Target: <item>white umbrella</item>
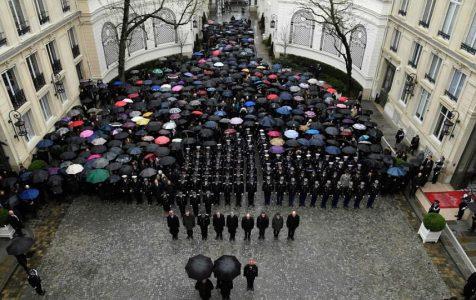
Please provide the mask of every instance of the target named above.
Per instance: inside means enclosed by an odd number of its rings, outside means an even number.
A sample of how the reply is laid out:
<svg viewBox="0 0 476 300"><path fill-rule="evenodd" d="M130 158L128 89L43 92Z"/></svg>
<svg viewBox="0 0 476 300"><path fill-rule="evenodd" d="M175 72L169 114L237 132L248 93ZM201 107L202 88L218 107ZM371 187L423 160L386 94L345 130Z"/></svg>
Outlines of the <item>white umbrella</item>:
<svg viewBox="0 0 476 300"><path fill-rule="evenodd" d="M143 139L141 140L146 141L153 141L155 138L152 136L145 136L141 138Z"/></svg>
<svg viewBox="0 0 476 300"><path fill-rule="evenodd" d="M128 103L133 103L133 100L129 99L130 98L126 98L121 101Z"/></svg>
<svg viewBox="0 0 476 300"><path fill-rule="evenodd" d="M300 83L299 86L300 87L304 89L308 89L309 87L309 85L305 83Z"/></svg>
<svg viewBox="0 0 476 300"><path fill-rule="evenodd" d="M180 113L181 111L181 109L179 108L173 108L169 110L169 113L172 114Z"/></svg>
<svg viewBox="0 0 476 300"><path fill-rule="evenodd" d="M136 123L137 122L140 120L145 119L141 116L136 116L132 118L131 121Z"/></svg>
<svg viewBox="0 0 476 300"><path fill-rule="evenodd" d="M140 116L143 114L139 111L134 111L130 112L129 116L132 118L135 117Z"/></svg>
<svg viewBox="0 0 476 300"><path fill-rule="evenodd" d="M222 67L225 65L221 62L217 62L213 64L215 65L213 66L218 67Z"/></svg>
<svg viewBox="0 0 476 300"><path fill-rule="evenodd" d="M299 134L298 133L297 131L293 130L286 130L284 133L284 135L288 138L293 139L297 138Z"/></svg>
<svg viewBox="0 0 476 300"><path fill-rule="evenodd" d="M171 85L169 84L163 84L160 88L161 91L167 92L171 90Z"/></svg>
<svg viewBox="0 0 476 300"><path fill-rule="evenodd" d="M177 143L181 143L182 141L182 139L180 138L176 138L172 140L173 144L174 142Z"/></svg>
<svg viewBox="0 0 476 300"><path fill-rule="evenodd" d="M102 145L106 143L107 141L107 140L101 137L94 139L91 143L94 145Z"/></svg>
<svg viewBox="0 0 476 300"><path fill-rule="evenodd" d="M308 83L313 85L317 85L318 84L318 80L316 78L312 78L308 80Z"/></svg>
<svg viewBox="0 0 476 300"><path fill-rule="evenodd" d="M291 86L290 89L291 92L296 92L300 91L301 88L298 86Z"/></svg>
<svg viewBox="0 0 476 300"><path fill-rule="evenodd" d="M353 129L354 128L358 130L365 130L366 128L366 126L362 124L358 123L357 123L353 125Z"/></svg>
<svg viewBox="0 0 476 300"><path fill-rule="evenodd" d="M176 128L176 123L172 121L170 121L168 122L164 124L163 125L162 127L164 128L162 129L171 130Z"/></svg>
<svg viewBox="0 0 476 300"><path fill-rule="evenodd" d="M56 132L61 135L63 135L69 132L70 131L69 129L65 127L60 127L62 128L59 128Z"/></svg>
<svg viewBox="0 0 476 300"><path fill-rule="evenodd" d="M72 164L66 169L66 173L72 175L77 174L83 171L84 169L82 165L78 164Z"/></svg>
<svg viewBox="0 0 476 300"><path fill-rule="evenodd" d="M230 119L229 123L233 125L238 125L243 123L243 119L242 119L238 117L233 117L235 118Z"/></svg>
<svg viewBox="0 0 476 300"><path fill-rule="evenodd" d="M325 82L321 80L322 81L318 81L317 85L319 86L323 86L325 83Z"/></svg>

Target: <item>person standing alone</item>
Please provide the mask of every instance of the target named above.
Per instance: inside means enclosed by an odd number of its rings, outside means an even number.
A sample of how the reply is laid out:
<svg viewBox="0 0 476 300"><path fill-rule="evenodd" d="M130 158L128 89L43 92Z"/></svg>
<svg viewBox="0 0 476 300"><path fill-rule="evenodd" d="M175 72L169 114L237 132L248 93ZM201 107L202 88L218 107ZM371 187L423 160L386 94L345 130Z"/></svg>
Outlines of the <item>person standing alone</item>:
<svg viewBox="0 0 476 300"><path fill-rule="evenodd" d="M258 278L258 266L257 268L256 263L253 259L249 259L248 264L244 267L243 274L245 278L246 276L247 282L247 288L248 292L249 290L253 291L254 289L254 281L257 276Z"/></svg>
<svg viewBox="0 0 476 300"><path fill-rule="evenodd" d="M288 229L288 239L294 240L294 235L295 231L299 225L300 221L300 218L298 214L293 210L288 216L287 218L286 225Z"/></svg>
<svg viewBox="0 0 476 300"><path fill-rule="evenodd" d="M182 223L183 221L183 225L186 229L187 235L187 239L193 239L193 229L195 226L195 216L189 213L191 212L187 210L184 215L183 218Z"/></svg>
<svg viewBox="0 0 476 300"><path fill-rule="evenodd" d="M41 296L45 295L46 291L44 290L43 289L41 283L41 279L39 275L38 274L37 270L33 269L30 269L28 272L28 282L35 290L37 294Z"/></svg>
<svg viewBox="0 0 476 300"><path fill-rule="evenodd" d="M170 212L169 210L169 214L167 217L167 224L169 228L169 232L171 233L172 237L173 240L177 240L178 238L179 229L180 225L178 217L175 215L173 210L171 210Z"/></svg>
<svg viewBox="0 0 476 300"><path fill-rule="evenodd" d="M265 232L266 230L269 226L269 218L264 211L257 217L257 221L256 223L259 230L259 239L265 239Z"/></svg>

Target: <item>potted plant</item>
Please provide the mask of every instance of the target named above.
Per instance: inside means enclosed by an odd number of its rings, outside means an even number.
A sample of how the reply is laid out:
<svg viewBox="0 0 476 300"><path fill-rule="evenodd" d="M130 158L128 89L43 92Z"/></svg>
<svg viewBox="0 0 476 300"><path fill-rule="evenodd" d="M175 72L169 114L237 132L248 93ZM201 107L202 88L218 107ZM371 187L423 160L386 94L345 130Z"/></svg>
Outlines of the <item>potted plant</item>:
<svg viewBox="0 0 476 300"><path fill-rule="evenodd" d="M443 216L438 213L427 213L424 217L422 223L418 232L424 242L438 242L440 236L442 231L445 227L446 221Z"/></svg>

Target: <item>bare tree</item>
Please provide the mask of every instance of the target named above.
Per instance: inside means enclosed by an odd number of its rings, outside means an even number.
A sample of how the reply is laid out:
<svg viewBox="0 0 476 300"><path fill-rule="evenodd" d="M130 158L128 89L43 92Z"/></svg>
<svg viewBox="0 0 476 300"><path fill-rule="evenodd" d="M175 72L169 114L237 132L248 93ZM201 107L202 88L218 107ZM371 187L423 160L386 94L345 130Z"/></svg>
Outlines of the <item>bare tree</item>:
<svg viewBox="0 0 476 300"><path fill-rule="evenodd" d="M120 80L125 80L125 59L127 46L133 33L137 29L141 29L145 27L145 23L150 19L160 20L160 21L173 26L175 30L180 26L189 23L197 11L201 6L202 0L114 0L108 0L107 6L111 11L111 15L118 19L117 21L119 32L118 76ZM166 18L166 14L160 13L167 9L171 9L178 16L174 19Z"/></svg>
<svg viewBox="0 0 476 300"><path fill-rule="evenodd" d="M180 49L180 56L184 55L183 54L183 49L184 47L187 43L188 38L189 34L189 32L188 30L184 31L180 30L177 33L177 44L179 45Z"/></svg>
<svg viewBox="0 0 476 300"><path fill-rule="evenodd" d="M286 56L287 54L287 49L290 43L290 31L288 25L282 25L278 35L278 40L282 46L283 48L283 55Z"/></svg>
<svg viewBox="0 0 476 300"><path fill-rule="evenodd" d="M353 35L352 33L358 28L352 13L353 4L353 0L304 0L299 4L302 8L311 13L313 17L312 21L322 25L325 31L333 37L334 37L334 47L339 54L343 57L346 66L347 80L347 91L352 90L352 62L351 47Z"/></svg>

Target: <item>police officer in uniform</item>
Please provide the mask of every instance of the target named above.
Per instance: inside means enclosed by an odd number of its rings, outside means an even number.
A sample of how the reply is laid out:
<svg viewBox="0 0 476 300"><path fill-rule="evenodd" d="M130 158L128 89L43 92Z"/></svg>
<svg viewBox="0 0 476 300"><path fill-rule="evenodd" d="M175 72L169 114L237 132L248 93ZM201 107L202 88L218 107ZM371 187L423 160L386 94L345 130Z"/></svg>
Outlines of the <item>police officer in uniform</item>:
<svg viewBox="0 0 476 300"><path fill-rule="evenodd" d="M273 189L273 187L271 181L271 177L267 175L266 180L264 180L262 185L262 189L264 193L265 205L270 205L271 200L271 196Z"/></svg>
<svg viewBox="0 0 476 300"><path fill-rule="evenodd" d="M327 202L331 192L332 192L332 185L330 180L327 180L324 187L323 186L322 195L321 204L321 208L326 208Z"/></svg>

